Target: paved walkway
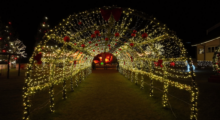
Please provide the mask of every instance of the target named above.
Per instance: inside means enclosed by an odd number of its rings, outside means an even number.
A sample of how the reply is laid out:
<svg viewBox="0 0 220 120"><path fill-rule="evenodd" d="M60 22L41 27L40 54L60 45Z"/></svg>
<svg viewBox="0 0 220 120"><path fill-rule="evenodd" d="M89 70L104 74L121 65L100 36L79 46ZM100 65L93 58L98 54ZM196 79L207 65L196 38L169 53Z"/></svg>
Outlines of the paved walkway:
<svg viewBox="0 0 220 120"><path fill-rule="evenodd" d="M75 92L67 94L68 99L57 104L56 105L56 113L47 115L45 119L50 120L48 119L55 120L170 120L174 119L172 113L168 110L163 109L161 104L155 103L153 99L148 97L144 92L140 90L138 86L126 79L125 77L115 70L102 70L98 69L93 71L93 73L88 76L83 82L79 84L79 87L75 89Z"/></svg>

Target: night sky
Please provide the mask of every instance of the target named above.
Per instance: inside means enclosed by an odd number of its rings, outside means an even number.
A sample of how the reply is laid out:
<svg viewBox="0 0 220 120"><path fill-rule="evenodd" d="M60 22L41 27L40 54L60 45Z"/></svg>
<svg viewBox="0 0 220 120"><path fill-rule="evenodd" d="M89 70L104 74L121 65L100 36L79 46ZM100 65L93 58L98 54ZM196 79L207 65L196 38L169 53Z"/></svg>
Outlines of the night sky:
<svg viewBox="0 0 220 120"><path fill-rule="evenodd" d="M47 16L49 19L49 23L52 28L60 22L71 14L95 8L96 7L109 6L116 5L119 7L125 7L135 9L146 13L155 17L163 23L167 25L171 30L176 31L177 36L182 39L185 45L189 45L187 46L188 51L192 50L189 46L194 43L199 43L206 35L206 30L216 24L220 22L220 0L204 1L194 1L196 0L186 1L187 0L182 1L178 0L174 1L168 1L164 0L159 2L160 1L150 1L146 0L142 1L134 0L128 0L125 2L112 1L102 0L104 1L84 0L72 0L68 2L61 1L53 2L38 1L34 2L32 0L21 2L23 1L16 1L0 0L0 15L2 19L5 23L11 20L13 28L17 31L19 35L19 39L22 40L27 47L26 49L29 57L32 54L35 41L35 37L37 33L39 27L42 22L44 16ZM195 58L195 51L191 51L190 55ZM187 42L191 42L191 44L187 44Z"/></svg>

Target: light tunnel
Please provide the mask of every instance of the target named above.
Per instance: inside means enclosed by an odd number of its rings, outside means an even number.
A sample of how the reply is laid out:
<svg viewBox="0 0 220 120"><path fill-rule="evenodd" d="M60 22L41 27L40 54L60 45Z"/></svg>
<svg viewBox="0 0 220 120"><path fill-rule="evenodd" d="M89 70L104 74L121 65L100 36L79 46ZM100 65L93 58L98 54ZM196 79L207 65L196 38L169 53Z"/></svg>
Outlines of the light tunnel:
<svg viewBox="0 0 220 120"><path fill-rule="evenodd" d="M29 119L30 113L31 101L30 103L31 96L37 92L46 88L49 88L50 100L50 108L51 112L54 112L54 95L53 86L62 83L63 85L63 99L66 99L66 81L69 80L73 81L71 87L77 86L79 81L82 80L92 72L91 68L94 57L101 53L108 52L113 54L119 62L120 72L127 77L135 80L137 74L146 75L150 76L152 80L159 80L163 82L165 87L164 86L163 107L167 106L167 87L172 84L172 81L168 79L170 67L170 63L174 62L181 67L181 63L191 59L187 57L186 49L181 41L172 30L155 18L140 11L129 8L122 8L113 6L109 6L80 12L76 14L71 15L67 18L62 20L58 25L46 32L40 43L36 46L31 58L30 58L26 74L23 98L24 104L24 115L23 119ZM196 94L192 96L193 104L190 119L196 119L197 115L196 103L197 97L197 89L195 85L186 85L178 84L177 88L183 87L192 94ZM194 72L189 72L187 78L191 78L194 83ZM155 69L160 69L157 71L162 71L162 75L160 76L154 73ZM78 77L79 73L82 78ZM143 83L141 87L145 87ZM151 88L151 92L153 92L153 88ZM157 67L158 65L163 67Z"/></svg>

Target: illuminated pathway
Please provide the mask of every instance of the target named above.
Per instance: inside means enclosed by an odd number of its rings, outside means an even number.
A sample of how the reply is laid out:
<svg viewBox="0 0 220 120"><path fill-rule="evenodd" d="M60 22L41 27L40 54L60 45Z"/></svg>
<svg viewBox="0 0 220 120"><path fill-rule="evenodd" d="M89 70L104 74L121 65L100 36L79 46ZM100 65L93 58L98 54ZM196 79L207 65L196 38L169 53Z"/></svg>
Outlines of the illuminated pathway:
<svg viewBox="0 0 220 120"><path fill-rule="evenodd" d="M91 74L81 83L80 83L78 88L76 88L74 93L67 94L68 98L65 102L55 104L59 108L57 108L55 113L53 115L49 114L45 115L50 118L44 118L44 119L63 120L147 120L170 120L174 119L171 112L168 110L162 109L161 104L155 104L152 99L151 99L133 83L132 83L119 73L115 70L94 70L92 74Z"/></svg>

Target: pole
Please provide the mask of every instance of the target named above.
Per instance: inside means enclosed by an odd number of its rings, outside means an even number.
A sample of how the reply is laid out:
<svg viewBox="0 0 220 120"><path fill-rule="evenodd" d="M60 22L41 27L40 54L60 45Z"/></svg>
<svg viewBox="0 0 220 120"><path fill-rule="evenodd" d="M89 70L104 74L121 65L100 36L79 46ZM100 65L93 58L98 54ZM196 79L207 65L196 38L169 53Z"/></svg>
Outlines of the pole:
<svg viewBox="0 0 220 120"><path fill-rule="evenodd" d="M9 80L9 70L10 72L9 67L10 56L11 56L9 53L8 64L8 68L7 77Z"/></svg>
<svg viewBox="0 0 220 120"><path fill-rule="evenodd" d="M19 57L19 64L18 68L19 66L18 71L18 76L20 76L20 67L21 59L20 61L21 57L21 54Z"/></svg>
<svg viewBox="0 0 220 120"><path fill-rule="evenodd" d="M205 48L206 48L204 44L204 61L206 60L206 49Z"/></svg>
<svg viewBox="0 0 220 120"><path fill-rule="evenodd" d="M102 61L104 65L104 70L105 68L105 53L102 53Z"/></svg>

